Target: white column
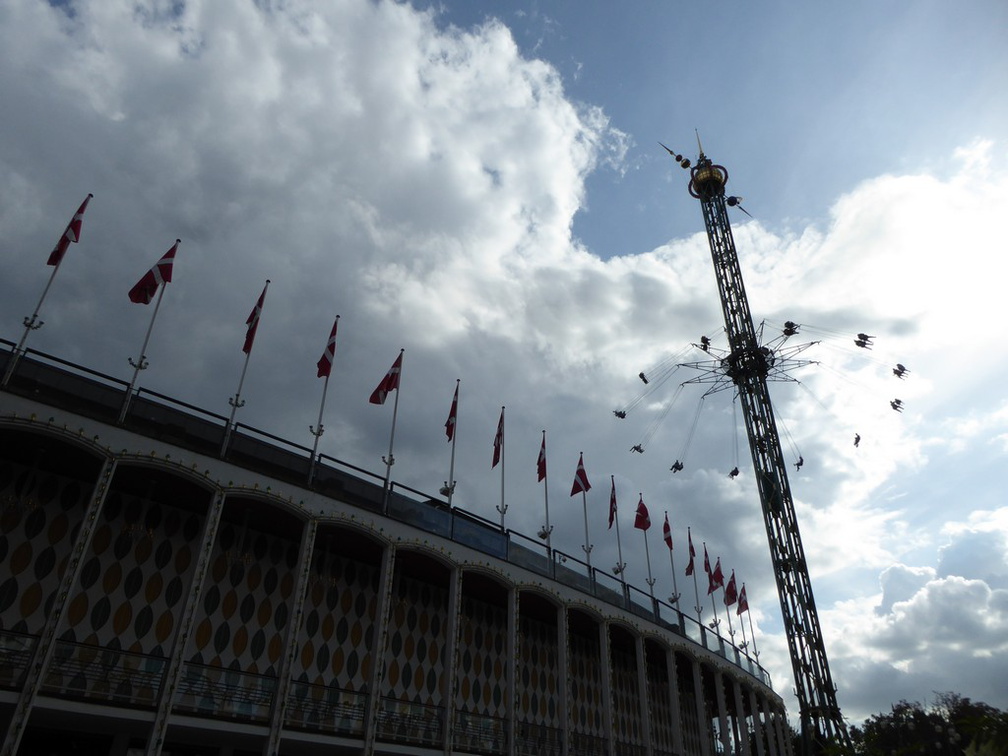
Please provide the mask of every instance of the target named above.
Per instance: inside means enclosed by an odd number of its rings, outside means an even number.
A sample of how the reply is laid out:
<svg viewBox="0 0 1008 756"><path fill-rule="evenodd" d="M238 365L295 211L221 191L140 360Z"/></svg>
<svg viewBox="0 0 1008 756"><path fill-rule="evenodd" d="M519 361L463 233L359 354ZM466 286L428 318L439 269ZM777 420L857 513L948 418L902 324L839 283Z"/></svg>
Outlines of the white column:
<svg viewBox="0 0 1008 756"><path fill-rule="evenodd" d="M109 486L117 465L117 459L106 458L82 521L51 610L28 666L28 672L25 683L18 697L0 754L4 756L15 756L28 721L29 715L47 671L54 651L56 636L73 587L77 584L83 562L83 557L89 550L95 528L95 522L104 504Z"/></svg>
<svg viewBox="0 0 1008 756"><path fill-rule="evenodd" d="M209 568L225 498L224 492L217 492L208 508L203 526L197 560L188 588L187 598L183 607L179 623L179 630L174 639L169 656L169 661L162 683L157 706L157 712L146 747L146 756L159 756L162 750L176 690L181 679L187 647L194 623L195 615L200 603L201 591Z"/></svg>
<svg viewBox="0 0 1008 756"><path fill-rule="evenodd" d="M292 663L298 652L298 644L303 616L303 606L309 582L318 521L313 519L307 522L303 528L301 548L299 559L299 576L290 613L291 620L287 629L286 652L281 661L271 712L269 740L265 754L278 754L286 711Z"/></svg>
<svg viewBox="0 0 1008 756"><path fill-rule="evenodd" d="M374 746L381 702L380 687L384 676L387 657L389 634L388 630L391 617L391 600L394 583L395 545L387 544L384 552L378 589L379 603L377 615L376 640L373 666L368 695L368 705L365 721L365 733L364 756L371 756L374 752Z"/></svg>

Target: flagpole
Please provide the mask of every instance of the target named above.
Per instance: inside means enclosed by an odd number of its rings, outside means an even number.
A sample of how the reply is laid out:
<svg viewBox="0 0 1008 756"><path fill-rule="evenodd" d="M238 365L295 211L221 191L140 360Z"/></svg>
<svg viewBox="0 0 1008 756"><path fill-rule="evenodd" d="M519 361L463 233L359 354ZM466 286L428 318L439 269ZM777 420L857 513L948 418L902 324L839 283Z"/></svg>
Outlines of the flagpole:
<svg viewBox="0 0 1008 756"><path fill-rule="evenodd" d="M18 344L15 349L9 362L2 381L2 387L6 387L23 352L23 348L28 336L31 331L39 329L44 325L44 321L38 320L38 313L51 286L57 272L62 262L62 257L59 263L54 267L40 299L33 312L30 318L26 317L22 320L25 330Z"/></svg>
<svg viewBox="0 0 1008 756"><path fill-rule="evenodd" d="M670 599L670 603L677 607L678 612L678 601L680 597L677 586L677 580L674 562L673 550L670 546L669 550L671 571L673 579L673 595ZM665 512L666 523L667 521L667 509Z"/></svg>
<svg viewBox="0 0 1008 756"><path fill-rule="evenodd" d="M624 572L626 565L622 557L620 528L619 526L618 505L614 517L616 527L618 551L618 562L614 571L620 578L623 587L624 599L626 596L626 585ZM611 475L612 490L614 491L614 476Z"/></svg>
<svg viewBox="0 0 1008 756"><path fill-rule="evenodd" d="M551 539L552 527L550 523L548 501L548 467L545 463L545 457L544 459L543 479L544 491L545 525L544 528L548 559L551 565L553 564L552 558ZM545 451L545 429L542 430L542 447Z"/></svg>
<svg viewBox="0 0 1008 756"><path fill-rule="evenodd" d="M749 615L748 619L750 627L750 634L754 655L758 664L759 652L756 647L755 636L754 628L752 624L751 611L748 607L748 600L746 613ZM745 586L743 582L743 590Z"/></svg>
<svg viewBox="0 0 1008 756"><path fill-rule="evenodd" d="M740 627L742 632L743 638L743 642L741 648L745 650L747 657L748 655L748 642L745 631L745 625L744 621L740 617Z"/></svg>
<svg viewBox="0 0 1008 756"><path fill-rule="evenodd" d="M323 414L330 375L328 372L325 377L317 424L316 426L309 426L310 433L314 436L313 449L309 467L308 480L309 485L312 483L317 462L317 451L319 444L320 438L324 432L323 419ZM333 332L337 329L340 316L336 314ZM326 353L328 354L329 346L327 342ZM334 353L332 358L334 361Z"/></svg>
<svg viewBox="0 0 1008 756"><path fill-rule="evenodd" d="M710 626L716 632L720 622L716 609L716 605L714 597L714 591L709 591L712 603L712 607L715 619ZM706 543L703 542L705 553L705 567L709 566L709 562L707 555ZM713 572L707 571L708 577L710 583L713 583Z"/></svg>
<svg viewBox="0 0 1008 756"><path fill-rule="evenodd" d="M58 259L40 298L30 318L24 317L23 322L25 330L9 361L1 383L0 388L5 388L13 374L17 364L23 354L26 341L31 331L39 329L44 325L44 321L38 320L38 315L64 257L66 253ZM85 200L83 206L84 208L93 196L90 192ZM67 229L68 231L77 217L75 213ZM60 243L66 236L66 230L61 238Z"/></svg>
<svg viewBox="0 0 1008 756"><path fill-rule="evenodd" d="M145 357L146 351L155 321L166 287L165 285L160 285L157 300L143 342L138 359L135 363L132 358L128 358L129 364L135 368L122 405L118 419L118 425L123 423L129 408L138 376L140 371L146 369L149 364Z"/></svg>
<svg viewBox="0 0 1008 756"><path fill-rule="evenodd" d="M225 454L233 429L234 418L237 410L245 405L245 401L240 398L243 385L247 370L252 349L252 345L250 343L244 362L243 367L237 389L234 397L228 399L230 407L232 407L225 431L224 439L221 448L221 458ZM258 301L264 301L266 292L270 283L268 278ZM255 320L256 328L259 320Z"/></svg>
<svg viewBox="0 0 1008 756"><path fill-rule="evenodd" d="M242 388L250 358L251 349L246 355L237 389L234 397L229 397L228 402L232 409L226 426L224 438L221 449L221 457L223 457L228 446L232 430L234 419L237 409L245 406L245 401L240 398Z"/></svg>
<svg viewBox="0 0 1008 756"><path fill-rule="evenodd" d="M702 625L702 607L699 598L698 586L695 566L692 573L695 592L695 608L697 615L698 623ZM691 550L691 564L693 561L694 556ZM688 537L691 539L691 534L688 528ZM690 545L692 545L691 540L690 541Z"/></svg>
<svg viewBox="0 0 1008 756"><path fill-rule="evenodd" d="M501 477L501 503L497 508L501 518L500 521L502 531L504 528L504 517L507 510L507 506L505 502L505 453L504 406L502 406L501 414L500 453Z"/></svg>
<svg viewBox="0 0 1008 756"><path fill-rule="evenodd" d="M647 535L647 530L642 530L644 538L645 551L648 570L648 577L647 581L649 588L652 601L654 601L654 592L653 587L655 583L655 580L652 576ZM641 495L641 501L642 499L642 493Z"/></svg>
<svg viewBox="0 0 1008 756"><path fill-rule="evenodd" d="M401 359L405 349L401 347L399 365L399 373L397 378L396 395L394 404L388 456L381 457L386 466L386 473L384 481L383 506L382 507L383 514L387 513L388 500L389 496L390 476L391 467L394 463L393 448L400 391L402 371L402 363Z"/></svg>
<svg viewBox="0 0 1008 756"><path fill-rule="evenodd" d="M448 490L448 505L451 509L456 482L454 478L454 471L456 451L457 435L457 403L454 407L455 411L455 415L452 421L452 447L451 451L449 476L445 484ZM457 398L460 385L460 379L457 379L455 395Z"/></svg>
<svg viewBox="0 0 1008 756"><path fill-rule="evenodd" d="M733 643L734 641L734 633L733 624L731 618L731 612L730 605L726 604L726 614L728 619L729 627L729 635Z"/></svg>
<svg viewBox="0 0 1008 756"><path fill-rule="evenodd" d="M312 482L317 461L317 451L321 435L324 433L324 427L322 421L328 386L330 376L326 375L325 377L317 424L316 426L309 426L310 433L314 436L313 446L308 476L308 484Z"/></svg>
<svg viewBox="0 0 1008 756"><path fill-rule="evenodd" d="M582 547L586 554L589 581L592 579L592 573L591 560L590 556L593 546L590 542L586 497L586 492L582 490L585 530L585 543Z"/></svg>

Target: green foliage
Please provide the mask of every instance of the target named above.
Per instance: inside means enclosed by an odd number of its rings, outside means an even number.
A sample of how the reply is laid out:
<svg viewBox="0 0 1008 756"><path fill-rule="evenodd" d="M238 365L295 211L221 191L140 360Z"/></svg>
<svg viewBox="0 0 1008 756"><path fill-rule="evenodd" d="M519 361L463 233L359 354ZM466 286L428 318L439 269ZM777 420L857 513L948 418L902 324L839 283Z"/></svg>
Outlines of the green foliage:
<svg viewBox="0 0 1008 756"><path fill-rule="evenodd" d="M939 693L928 708L918 702L900 701L892 706L891 712L870 716L861 728L851 727L851 735L857 756L1008 756L1008 714L981 702L974 702L955 693Z"/></svg>

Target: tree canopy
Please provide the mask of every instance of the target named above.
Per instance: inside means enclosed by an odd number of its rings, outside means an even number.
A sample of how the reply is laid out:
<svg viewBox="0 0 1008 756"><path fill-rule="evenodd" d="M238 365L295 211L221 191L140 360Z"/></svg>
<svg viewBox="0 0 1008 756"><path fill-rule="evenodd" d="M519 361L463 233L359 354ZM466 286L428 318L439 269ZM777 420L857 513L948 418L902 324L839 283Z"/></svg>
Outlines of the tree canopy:
<svg viewBox="0 0 1008 756"><path fill-rule="evenodd" d="M865 721L863 727L851 727L851 735L857 756L1008 756L1008 714L982 702L976 702L952 692L938 693L929 705L902 700L893 705L890 712L873 715Z"/></svg>

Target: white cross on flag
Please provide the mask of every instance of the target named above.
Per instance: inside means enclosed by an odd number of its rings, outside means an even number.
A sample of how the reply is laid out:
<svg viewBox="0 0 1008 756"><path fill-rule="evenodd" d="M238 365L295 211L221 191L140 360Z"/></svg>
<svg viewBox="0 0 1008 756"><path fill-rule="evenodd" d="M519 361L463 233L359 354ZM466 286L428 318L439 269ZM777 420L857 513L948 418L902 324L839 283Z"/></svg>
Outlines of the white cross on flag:
<svg viewBox="0 0 1008 756"><path fill-rule="evenodd" d="M52 266L58 266L66 252L71 242L75 243L79 241L81 232L83 215L93 195L89 193L72 218L64 233L52 251L47 261L47 265Z"/></svg>
<svg viewBox="0 0 1008 756"><path fill-rule="evenodd" d="M147 304L151 302L161 284L171 282L174 258L181 240L177 239L175 243L159 260L128 292L129 300L135 303Z"/></svg>
<svg viewBox="0 0 1008 756"><path fill-rule="evenodd" d="M325 350L323 354L317 363L317 377L329 377L331 373L336 347L336 341L339 316L337 316L334 322Z"/></svg>

